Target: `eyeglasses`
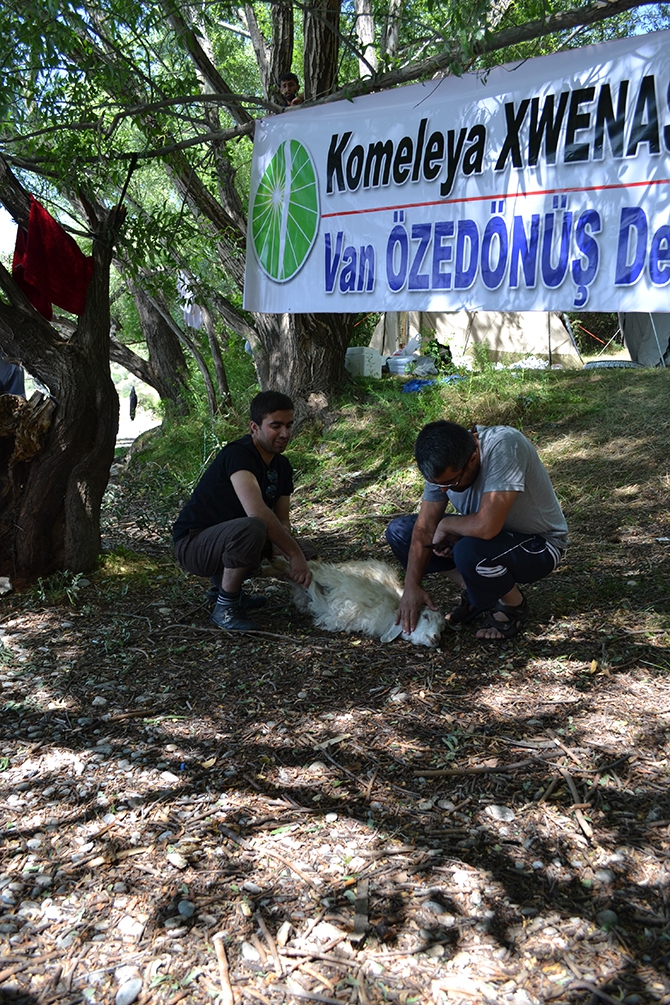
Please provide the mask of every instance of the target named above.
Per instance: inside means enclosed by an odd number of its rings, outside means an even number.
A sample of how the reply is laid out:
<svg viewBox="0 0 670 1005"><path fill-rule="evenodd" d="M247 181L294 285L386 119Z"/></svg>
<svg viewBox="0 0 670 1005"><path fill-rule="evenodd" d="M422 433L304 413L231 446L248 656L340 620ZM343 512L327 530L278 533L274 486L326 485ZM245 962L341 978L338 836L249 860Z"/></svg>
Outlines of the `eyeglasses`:
<svg viewBox="0 0 670 1005"><path fill-rule="evenodd" d="M464 475L469 462L460 470L456 478L443 483L436 483L432 482L428 483L432 486L444 490L455 490L459 485Z"/></svg>
<svg viewBox="0 0 670 1005"><path fill-rule="evenodd" d="M277 493L277 488L278 472L272 469L267 471L267 479L269 483L265 491L266 496L270 499L274 499Z"/></svg>

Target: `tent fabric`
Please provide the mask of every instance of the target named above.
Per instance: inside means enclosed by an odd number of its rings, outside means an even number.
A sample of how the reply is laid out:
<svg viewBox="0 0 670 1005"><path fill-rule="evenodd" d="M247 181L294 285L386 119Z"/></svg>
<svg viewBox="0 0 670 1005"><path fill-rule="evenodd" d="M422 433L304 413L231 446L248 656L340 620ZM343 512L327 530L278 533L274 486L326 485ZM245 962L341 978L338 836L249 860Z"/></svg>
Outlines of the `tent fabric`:
<svg viewBox="0 0 670 1005"><path fill-rule="evenodd" d="M511 363L529 356L544 360L547 364L573 368L582 367L582 360L571 333L559 313L464 311L453 312L424 312L388 313L381 318L370 344L384 355L390 355L417 334L428 333L449 348L455 365L465 365L472 360L474 346L487 343L491 361Z"/></svg>
<svg viewBox="0 0 670 1005"><path fill-rule="evenodd" d="M49 321L53 316L52 303L75 315L83 314L88 288L93 270L93 258L85 256L74 240L37 200L30 196L30 211L27 233L22 227L18 228L12 268L13 279L24 292L35 309Z"/></svg>
<svg viewBox="0 0 670 1005"><path fill-rule="evenodd" d="M670 314L652 313L629 313L619 313L619 323L624 340L632 361L637 362L647 367L670 366Z"/></svg>

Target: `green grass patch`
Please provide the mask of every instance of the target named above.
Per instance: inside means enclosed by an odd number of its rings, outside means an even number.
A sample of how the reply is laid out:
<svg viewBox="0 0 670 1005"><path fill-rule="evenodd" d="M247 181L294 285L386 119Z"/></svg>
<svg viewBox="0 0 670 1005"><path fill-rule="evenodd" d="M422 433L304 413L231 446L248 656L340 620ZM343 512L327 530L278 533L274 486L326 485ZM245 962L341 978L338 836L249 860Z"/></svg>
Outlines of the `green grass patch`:
<svg viewBox="0 0 670 1005"><path fill-rule="evenodd" d="M159 560L145 553L137 552L122 547L118 547L111 551L105 552L100 557L99 580L131 579L139 586L146 586L155 582L158 577L163 578L166 573L166 564L164 560Z"/></svg>
<svg viewBox="0 0 670 1005"><path fill-rule="evenodd" d="M72 573L67 571L53 573L50 577L40 577L35 585L31 587L27 594L28 599L35 600L42 604L68 604L75 607L80 597L80 592L89 582L79 573Z"/></svg>
<svg viewBox="0 0 670 1005"><path fill-rule="evenodd" d="M479 373L462 374L460 381L437 383L416 394L402 393L402 378L358 379L333 405L325 423L302 425L287 451L296 473L294 512L299 533L338 531L349 540L345 547L369 546L379 538L382 517L417 508L423 484L412 457L416 434L425 423L443 417L466 426L508 424L519 428L537 445L573 528L597 520L603 533L647 523L662 514L662 477L669 478L666 459L670 419L667 408L670 379L668 371L627 369L567 371L498 370L486 364ZM139 527L159 524L168 539L169 528L202 472L222 445L248 431L247 417L231 416L222 419L169 423L139 439L120 491L106 505L132 514Z"/></svg>

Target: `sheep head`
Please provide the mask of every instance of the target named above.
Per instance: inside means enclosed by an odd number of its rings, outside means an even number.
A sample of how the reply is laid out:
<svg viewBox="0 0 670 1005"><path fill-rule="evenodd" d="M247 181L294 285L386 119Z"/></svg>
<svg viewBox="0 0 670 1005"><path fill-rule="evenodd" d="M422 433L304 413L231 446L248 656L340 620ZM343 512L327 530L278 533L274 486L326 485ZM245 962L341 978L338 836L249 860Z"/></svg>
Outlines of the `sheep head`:
<svg viewBox="0 0 670 1005"><path fill-rule="evenodd" d="M380 642L385 643L392 641L400 636L415 645L423 645L430 648L438 647L445 624L444 616L438 611L434 611L424 606L421 610L414 632L408 634L403 632L401 624L395 624L381 637Z"/></svg>

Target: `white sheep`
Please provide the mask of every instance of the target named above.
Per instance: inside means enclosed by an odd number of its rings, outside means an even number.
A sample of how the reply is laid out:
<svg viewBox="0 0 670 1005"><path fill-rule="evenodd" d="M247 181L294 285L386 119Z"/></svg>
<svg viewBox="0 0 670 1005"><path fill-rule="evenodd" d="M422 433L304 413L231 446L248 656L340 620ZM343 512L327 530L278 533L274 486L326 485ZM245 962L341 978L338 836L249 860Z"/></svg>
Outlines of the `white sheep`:
<svg viewBox="0 0 670 1005"><path fill-rule="evenodd" d="M333 632L347 631L380 638L382 644L400 637L416 645L437 647L446 623L443 615L426 607L422 608L416 628L411 634L403 633L402 625L395 622L403 588L394 570L382 561L370 560L334 564L312 559L308 563L312 577L310 586L306 589L290 581L296 606L302 613L310 613L318 626ZM289 568L288 561L277 555L271 563L263 566L263 574L285 579Z"/></svg>

